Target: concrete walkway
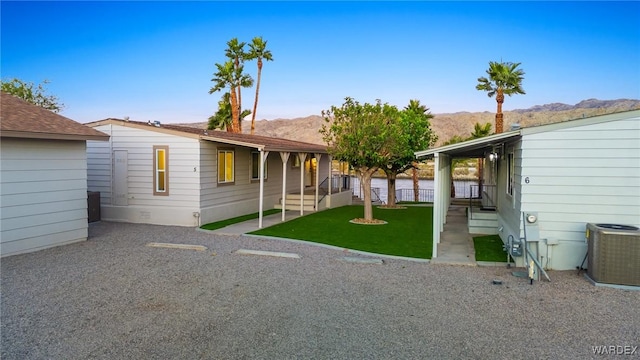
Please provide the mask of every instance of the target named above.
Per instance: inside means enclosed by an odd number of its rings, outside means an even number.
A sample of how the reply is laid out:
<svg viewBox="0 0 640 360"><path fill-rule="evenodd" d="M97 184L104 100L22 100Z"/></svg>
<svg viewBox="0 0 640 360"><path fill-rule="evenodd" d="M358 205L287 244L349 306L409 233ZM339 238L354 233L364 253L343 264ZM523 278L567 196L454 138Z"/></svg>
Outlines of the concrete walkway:
<svg viewBox="0 0 640 360"><path fill-rule="evenodd" d="M444 227L444 231L441 235L441 241L438 245L438 252L437 256L430 261L435 264L444 264L461 265L476 266L475 254L473 242L472 238L468 231L466 212L466 206L455 205L451 205L448 212L447 221Z"/></svg>
<svg viewBox="0 0 640 360"><path fill-rule="evenodd" d="M254 231L259 230L259 219L254 219L234 224L215 230L203 230L205 231L223 235L240 235ZM265 228L282 222L282 213L278 213L263 217L263 228ZM285 211L285 222L301 216L299 210L297 211ZM305 212L305 214L309 214L313 212Z"/></svg>

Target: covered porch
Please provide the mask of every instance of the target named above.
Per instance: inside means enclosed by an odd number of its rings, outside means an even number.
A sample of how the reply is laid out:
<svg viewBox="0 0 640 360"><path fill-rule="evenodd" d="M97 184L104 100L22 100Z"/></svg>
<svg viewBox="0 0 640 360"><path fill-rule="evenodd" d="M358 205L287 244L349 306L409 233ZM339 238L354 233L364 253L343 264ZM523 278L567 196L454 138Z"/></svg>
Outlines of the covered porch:
<svg viewBox="0 0 640 360"><path fill-rule="evenodd" d="M496 194L498 181L497 176L497 160L499 156L503 155L505 142L512 141L520 136L520 131L511 131L473 140L422 151L415 153L417 159L434 159L434 200L433 223L433 260L445 254L447 248L456 248L453 244L454 238L458 243L458 251L466 246L464 240L465 236L471 243L471 234L498 234L497 212L499 211ZM476 199L471 198L464 200L452 199L452 165L453 159L472 158L482 159L488 165L484 167L483 181L478 186ZM441 244L445 252L438 251ZM473 250L473 243L469 244Z"/></svg>

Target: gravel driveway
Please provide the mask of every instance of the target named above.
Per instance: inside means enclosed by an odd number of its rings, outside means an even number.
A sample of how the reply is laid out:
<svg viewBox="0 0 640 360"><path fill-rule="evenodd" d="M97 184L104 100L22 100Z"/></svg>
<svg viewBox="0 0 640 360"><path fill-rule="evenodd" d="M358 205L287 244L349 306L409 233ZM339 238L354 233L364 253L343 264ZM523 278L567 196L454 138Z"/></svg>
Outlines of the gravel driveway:
<svg viewBox="0 0 640 360"><path fill-rule="evenodd" d="M528 284L528 280L512 276L510 269L439 265L392 259L381 265L346 262L344 256L365 257L327 248L269 239L214 235L189 228L103 222L90 224L90 241L1 259L1 359L428 359L570 359L603 358L593 354L593 346L604 345L621 352L640 345L640 292L593 286L574 271L548 273L554 281ZM300 259L235 254L238 249L277 251L300 254ZM207 251L145 247L148 242L167 242L207 246ZM502 285L492 285L494 278L504 281ZM640 358L639 350L628 358Z"/></svg>

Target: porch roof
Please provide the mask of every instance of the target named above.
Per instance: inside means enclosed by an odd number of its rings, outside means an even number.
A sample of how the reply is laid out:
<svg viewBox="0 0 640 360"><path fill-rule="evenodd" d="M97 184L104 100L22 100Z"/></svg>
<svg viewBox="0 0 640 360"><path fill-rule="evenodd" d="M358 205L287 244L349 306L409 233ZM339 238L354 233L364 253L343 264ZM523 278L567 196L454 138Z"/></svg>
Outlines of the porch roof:
<svg viewBox="0 0 640 360"><path fill-rule="evenodd" d="M453 158L479 158L484 157L485 151L490 150L494 147L516 139L521 137L522 133L522 129L506 132L505 132L467 141L416 152L415 153L416 158L419 159L432 158L437 153L441 153L446 154Z"/></svg>
<svg viewBox="0 0 640 360"><path fill-rule="evenodd" d="M199 139L226 144L253 148L264 151L308 153L313 153L328 154L327 147L323 145L303 142L285 139L239 133L233 133L217 130L208 130L200 128L188 126L171 124L162 124L154 122L143 122L110 118L86 124L93 127L108 124L112 124L157 132L168 133L173 135Z"/></svg>

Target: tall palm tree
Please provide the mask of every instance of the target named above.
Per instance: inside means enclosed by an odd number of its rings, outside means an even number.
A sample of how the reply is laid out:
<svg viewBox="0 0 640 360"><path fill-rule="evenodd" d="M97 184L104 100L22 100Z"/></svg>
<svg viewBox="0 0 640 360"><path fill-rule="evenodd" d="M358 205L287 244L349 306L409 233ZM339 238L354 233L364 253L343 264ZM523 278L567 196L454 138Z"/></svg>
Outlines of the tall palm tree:
<svg viewBox="0 0 640 360"><path fill-rule="evenodd" d="M428 112L429 110L425 105L421 105L419 100L411 99L408 106L405 107L405 110L408 111L425 116L429 119L433 118L432 114ZM412 174L414 197L414 201L417 202L419 201L419 181L417 167L418 169L418 164L415 160L412 164ZM430 147L433 144L429 144Z"/></svg>
<svg viewBox="0 0 640 360"><path fill-rule="evenodd" d="M246 58L250 60L257 59L257 70L258 68L257 76L256 91L252 115L251 126L251 134L254 134L255 128L255 121L258 101L261 78L261 73L263 65L263 59L267 61L273 61L272 55L270 51L266 49L267 41L262 40L262 37L254 37L251 44L249 44L250 50Z"/></svg>
<svg viewBox="0 0 640 360"><path fill-rule="evenodd" d="M504 95L525 94L525 92L522 88L521 85L525 72L517 67L522 63L500 62L490 62L489 64L489 69L486 71L489 77L479 77L476 89L479 90L487 91L489 97L496 96L497 106L496 121L495 126L497 134L503 132L503 120L502 105L504 101Z"/></svg>
<svg viewBox="0 0 640 360"><path fill-rule="evenodd" d="M209 94L216 92L228 87L230 88L230 100L232 118L231 127L231 131L236 133L241 132L240 123L240 118L241 114L237 95L235 89L243 86L247 87L252 85L253 79L248 75L243 73L243 66L236 68L233 60L229 60L223 64L215 64L218 70L218 72L214 74L214 78L210 81L214 82L214 86L210 89Z"/></svg>
<svg viewBox="0 0 640 360"><path fill-rule="evenodd" d="M233 38L227 42L227 48L225 51L226 56L233 61L234 67L236 70L242 66L247 55L244 51L245 42L240 42L237 38ZM230 92L234 92L237 99L237 111L239 115L242 104L241 89L242 85L234 85ZM240 118L239 123L239 132L242 132L242 121Z"/></svg>

